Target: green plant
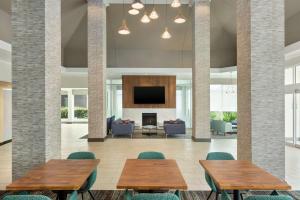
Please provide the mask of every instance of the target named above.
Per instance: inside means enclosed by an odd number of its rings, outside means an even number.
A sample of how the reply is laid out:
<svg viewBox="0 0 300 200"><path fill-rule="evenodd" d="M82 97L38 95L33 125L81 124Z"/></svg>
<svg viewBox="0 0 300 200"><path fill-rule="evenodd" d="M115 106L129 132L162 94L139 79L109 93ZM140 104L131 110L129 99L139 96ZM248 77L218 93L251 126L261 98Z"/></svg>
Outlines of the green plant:
<svg viewBox="0 0 300 200"><path fill-rule="evenodd" d="M76 109L75 107L74 113L75 117L81 119L87 119L88 117L88 112L87 108L83 108L77 107Z"/></svg>
<svg viewBox="0 0 300 200"><path fill-rule="evenodd" d="M210 119L215 120L217 116L217 113L215 112L210 112Z"/></svg>
<svg viewBox="0 0 300 200"><path fill-rule="evenodd" d="M223 121L227 122L231 122L237 119L237 112L223 112Z"/></svg>
<svg viewBox="0 0 300 200"><path fill-rule="evenodd" d="M62 107L61 110L61 118L64 119L68 118L68 108L66 107Z"/></svg>

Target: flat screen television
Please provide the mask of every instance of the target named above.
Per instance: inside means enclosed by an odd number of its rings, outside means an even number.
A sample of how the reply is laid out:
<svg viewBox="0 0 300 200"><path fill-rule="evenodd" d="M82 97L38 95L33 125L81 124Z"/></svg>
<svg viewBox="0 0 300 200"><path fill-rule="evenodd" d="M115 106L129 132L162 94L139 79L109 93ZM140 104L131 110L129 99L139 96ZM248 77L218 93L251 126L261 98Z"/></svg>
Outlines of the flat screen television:
<svg viewBox="0 0 300 200"><path fill-rule="evenodd" d="M148 87L144 86L142 87L138 86L140 87L134 87L134 104L164 104L165 102L165 87L161 86L152 86Z"/></svg>

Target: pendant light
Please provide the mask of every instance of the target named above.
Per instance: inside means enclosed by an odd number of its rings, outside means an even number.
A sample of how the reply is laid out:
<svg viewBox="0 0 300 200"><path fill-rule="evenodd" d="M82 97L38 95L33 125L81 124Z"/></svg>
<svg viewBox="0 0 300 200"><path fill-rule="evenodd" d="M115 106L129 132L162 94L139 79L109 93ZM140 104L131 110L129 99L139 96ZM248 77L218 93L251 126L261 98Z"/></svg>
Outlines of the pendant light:
<svg viewBox="0 0 300 200"><path fill-rule="evenodd" d="M172 37L168 30L167 23L167 0L166 0L165 9L165 29L161 36L162 39L170 39Z"/></svg>
<svg viewBox="0 0 300 200"><path fill-rule="evenodd" d="M169 32L167 27L165 27L165 30L161 36L162 39L170 39L172 37L170 33Z"/></svg>
<svg viewBox="0 0 300 200"><path fill-rule="evenodd" d="M128 29L127 24L125 19L122 20L122 25L120 27L118 31L118 33L122 35L126 35L130 34L130 30Z"/></svg>
<svg viewBox="0 0 300 200"><path fill-rule="evenodd" d="M144 14L140 21L143 23L149 23L151 20L148 15L147 12L146 7L145 5ZM145 3L146 5L146 0Z"/></svg>
<svg viewBox="0 0 300 200"><path fill-rule="evenodd" d="M153 8L149 16L151 19L158 19L159 17L159 16L155 9L154 0L153 1Z"/></svg>
<svg viewBox="0 0 300 200"><path fill-rule="evenodd" d="M132 8L139 10L143 8L144 8L144 4L139 0L134 0L134 1L131 6L132 6Z"/></svg>
<svg viewBox="0 0 300 200"><path fill-rule="evenodd" d="M130 31L127 25L125 17L125 10L124 5L125 7L124 2L124 0L123 1L123 18L122 23L118 30L118 33L122 35L126 35L130 34Z"/></svg>
<svg viewBox="0 0 300 200"><path fill-rule="evenodd" d="M131 15L138 15L140 11L136 9L133 8L131 9L127 12Z"/></svg>
<svg viewBox="0 0 300 200"><path fill-rule="evenodd" d="M179 11L177 15L174 20L175 23L181 24L186 22L186 20L182 13L180 9L179 10Z"/></svg>
<svg viewBox="0 0 300 200"><path fill-rule="evenodd" d="M180 7L181 5L181 4L180 0L173 0L172 4L171 2L171 7L176 8Z"/></svg>
<svg viewBox="0 0 300 200"><path fill-rule="evenodd" d="M148 15L147 16L147 11L145 11L143 17L141 18L141 22L144 23L149 23L151 21Z"/></svg>

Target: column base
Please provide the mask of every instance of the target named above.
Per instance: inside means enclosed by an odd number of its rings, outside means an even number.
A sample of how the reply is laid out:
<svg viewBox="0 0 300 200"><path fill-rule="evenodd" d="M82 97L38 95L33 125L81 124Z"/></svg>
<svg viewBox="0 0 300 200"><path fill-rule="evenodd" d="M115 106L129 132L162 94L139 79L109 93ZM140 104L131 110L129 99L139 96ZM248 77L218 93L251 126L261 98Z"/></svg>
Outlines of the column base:
<svg viewBox="0 0 300 200"><path fill-rule="evenodd" d="M192 135L192 140L195 142L211 142L211 138L196 138L193 136Z"/></svg>
<svg viewBox="0 0 300 200"><path fill-rule="evenodd" d="M105 138L88 138L88 142L104 142L106 140L106 136Z"/></svg>

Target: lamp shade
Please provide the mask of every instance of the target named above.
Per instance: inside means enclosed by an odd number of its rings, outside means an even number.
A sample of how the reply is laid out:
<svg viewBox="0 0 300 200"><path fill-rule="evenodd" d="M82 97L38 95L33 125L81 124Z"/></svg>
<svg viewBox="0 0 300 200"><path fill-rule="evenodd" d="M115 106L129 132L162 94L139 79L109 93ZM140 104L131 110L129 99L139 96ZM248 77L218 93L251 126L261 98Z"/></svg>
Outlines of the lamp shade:
<svg viewBox="0 0 300 200"><path fill-rule="evenodd" d="M175 16L174 22L179 24L187 22L186 21L186 20L182 13L180 11L176 17Z"/></svg>
<svg viewBox="0 0 300 200"><path fill-rule="evenodd" d="M147 14L147 13L145 10L143 17L141 18L141 22L144 23L149 23L151 21Z"/></svg>
<svg viewBox="0 0 300 200"><path fill-rule="evenodd" d="M139 10L143 8L144 8L144 4L139 0L134 0L134 1L131 6L132 6L132 8Z"/></svg>
<svg viewBox="0 0 300 200"><path fill-rule="evenodd" d="M172 4L171 2L171 7L176 8L180 7L181 5L181 4L180 0L173 0Z"/></svg>
<svg viewBox="0 0 300 200"><path fill-rule="evenodd" d="M154 7L153 9L149 16L151 19L158 19L159 17L158 13L156 11Z"/></svg>
<svg viewBox="0 0 300 200"><path fill-rule="evenodd" d="M140 11L136 9L133 8L131 9L127 12L131 15L138 15Z"/></svg>
<svg viewBox="0 0 300 200"><path fill-rule="evenodd" d="M126 35L130 34L130 31L128 27L127 26L126 20L124 20L123 19L122 24L118 30L118 33L122 35Z"/></svg>
<svg viewBox="0 0 300 200"><path fill-rule="evenodd" d="M165 29L162 35L161 36L162 39L170 39L172 37L170 33L169 32L167 27L165 27Z"/></svg>

